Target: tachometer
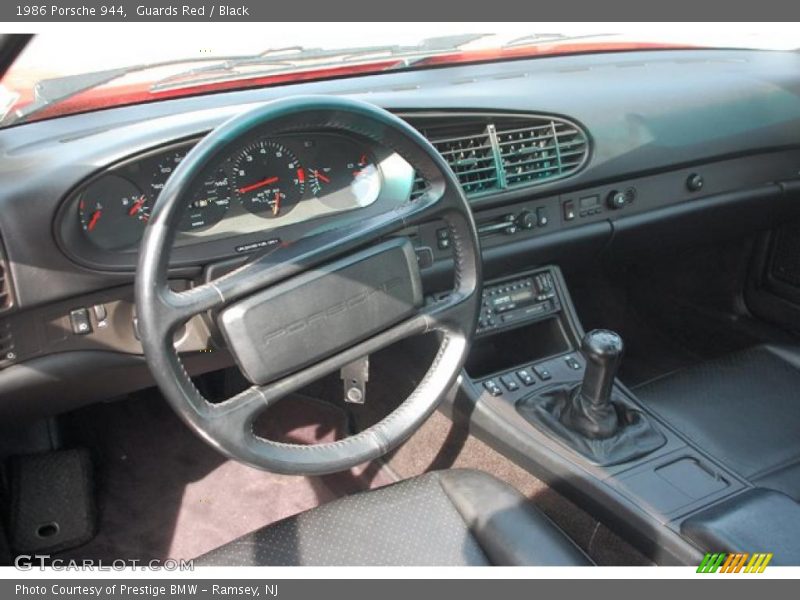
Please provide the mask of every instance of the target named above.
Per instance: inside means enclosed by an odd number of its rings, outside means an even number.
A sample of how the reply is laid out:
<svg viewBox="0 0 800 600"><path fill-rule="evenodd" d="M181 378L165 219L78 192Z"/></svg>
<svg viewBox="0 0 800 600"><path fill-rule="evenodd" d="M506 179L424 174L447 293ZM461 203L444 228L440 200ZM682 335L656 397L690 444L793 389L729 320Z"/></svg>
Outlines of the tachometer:
<svg viewBox="0 0 800 600"><path fill-rule="evenodd" d="M137 186L128 179L115 175L105 175L88 185L80 196L78 206L81 225L89 238L95 245L105 249L120 249L134 245L141 239L146 222L149 218L152 202Z"/></svg>
<svg viewBox="0 0 800 600"><path fill-rule="evenodd" d="M266 140L260 140L243 149L234 160L233 173L235 190L244 208L251 213L268 218L278 217L292 210L302 198L305 182L305 172L296 157L286 148L280 144Z"/></svg>

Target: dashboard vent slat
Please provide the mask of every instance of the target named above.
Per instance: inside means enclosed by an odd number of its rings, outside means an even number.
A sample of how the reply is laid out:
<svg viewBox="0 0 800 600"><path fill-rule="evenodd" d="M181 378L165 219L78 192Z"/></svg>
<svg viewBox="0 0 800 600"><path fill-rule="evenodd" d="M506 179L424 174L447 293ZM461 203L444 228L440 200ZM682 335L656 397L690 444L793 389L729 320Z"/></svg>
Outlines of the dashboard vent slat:
<svg viewBox="0 0 800 600"><path fill-rule="evenodd" d="M443 114L439 116L417 117L410 115L406 118L425 135L452 168L467 196L472 197L523 187L534 186L573 175L583 167L589 156L589 140L587 134L577 124L560 117L541 115L522 116L514 115ZM418 176L412 188L411 200L420 197L428 185Z"/></svg>

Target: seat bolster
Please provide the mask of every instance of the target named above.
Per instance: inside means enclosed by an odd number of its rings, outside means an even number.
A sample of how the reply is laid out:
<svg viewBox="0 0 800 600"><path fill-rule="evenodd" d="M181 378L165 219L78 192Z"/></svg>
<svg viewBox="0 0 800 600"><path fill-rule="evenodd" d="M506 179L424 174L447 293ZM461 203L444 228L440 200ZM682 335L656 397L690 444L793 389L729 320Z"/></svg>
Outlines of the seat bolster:
<svg viewBox="0 0 800 600"><path fill-rule="evenodd" d="M514 488L485 473L472 470L455 469L438 472L440 485L462 517L492 564L501 565L581 566L592 564L591 560L569 537Z"/></svg>
<svg viewBox="0 0 800 600"><path fill-rule="evenodd" d="M761 488L752 488L685 520L681 526L681 533L705 551L714 552L753 552L774 553L770 564L781 565L799 565L800 560L800 504L782 493Z"/></svg>

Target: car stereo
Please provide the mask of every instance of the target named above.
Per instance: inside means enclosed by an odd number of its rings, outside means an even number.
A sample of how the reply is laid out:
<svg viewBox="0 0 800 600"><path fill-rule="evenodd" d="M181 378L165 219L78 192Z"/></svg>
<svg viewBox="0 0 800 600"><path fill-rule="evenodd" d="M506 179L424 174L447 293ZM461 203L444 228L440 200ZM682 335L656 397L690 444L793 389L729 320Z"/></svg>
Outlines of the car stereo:
<svg viewBox="0 0 800 600"><path fill-rule="evenodd" d="M476 334L480 336L551 316L560 312L561 308L552 273L549 269L542 269L505 280L492 282L484 286L482 293L482 302Z"/></svg>

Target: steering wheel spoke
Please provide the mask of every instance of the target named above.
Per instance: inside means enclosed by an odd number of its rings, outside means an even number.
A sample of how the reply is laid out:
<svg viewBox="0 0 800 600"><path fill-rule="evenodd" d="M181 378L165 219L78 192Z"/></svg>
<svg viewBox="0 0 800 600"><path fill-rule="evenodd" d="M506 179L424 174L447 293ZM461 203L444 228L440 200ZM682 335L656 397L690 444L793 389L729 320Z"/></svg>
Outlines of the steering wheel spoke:
<svg viewBox="0 0 800 600"><path fill-rule="evenodd" d="M426 320L428 330L436 330L445 333L455 333L465 335L471 335L472 316L474 312L473 304L474 300L473 295L479 292L468 290L454 290L453 292L440 299L426 305L420 312L420 316Z"/></svg>

